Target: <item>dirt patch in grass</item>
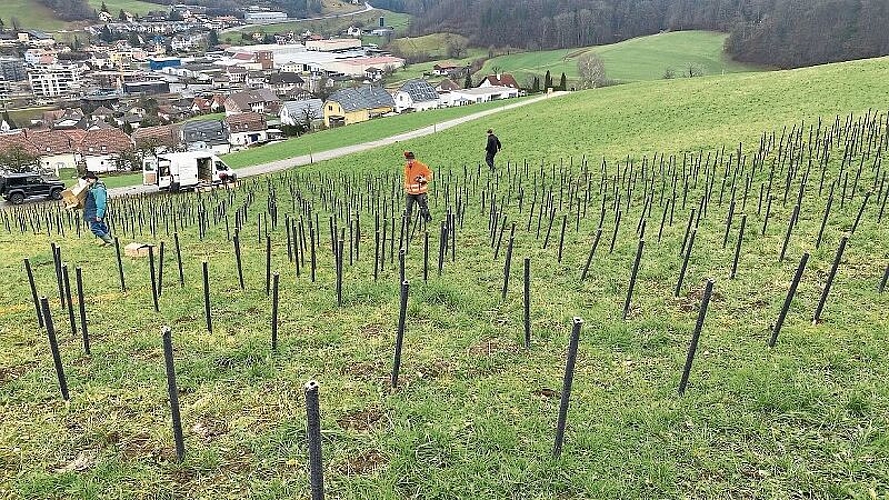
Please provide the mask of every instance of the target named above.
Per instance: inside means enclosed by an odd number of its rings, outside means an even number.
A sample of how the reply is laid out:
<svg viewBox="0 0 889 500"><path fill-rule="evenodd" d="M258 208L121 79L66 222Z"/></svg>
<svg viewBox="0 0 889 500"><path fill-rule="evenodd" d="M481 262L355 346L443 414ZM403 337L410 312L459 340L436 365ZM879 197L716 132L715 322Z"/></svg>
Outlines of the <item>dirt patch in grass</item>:
<svg viewBox="0 0 889 500"><path fill-rule="evenodd" d="M560 395L559 392L550 388L544 387L530 392L532 394L539 397L549 399L560 399Z"/></svg>
<svg viewBox="0 0 889 500"><path fill-rule="evenodd" d="M503 354L513 354L521 352L523 348L519 345L496 337L483 340L470 347L468 351L469 354L476 357L490 357Z"/></svg>
<svg viewBox="0 0 889 500"><path fill-rule="evenodd" d="M200 437L206 442L208 443L212 441L216 438L228 432L228 427L225 421L206 415L202 415L191 429L194 434Z"/></svg>
<svg viewBox="0 0 889 500"><path fill-rule="evenodd" d="M384 414L380 409L375 408L371 408L348 414L338 419L337 424L343 429L348 430L352 430L360 432L368 432L373 430L377 427L377 423L383 418Z"/></svg>
<svg viewBox="0 0 889 500"><path fill-rule="evenodd" d="M0 367L0 386L4 385L9 382L15 380L27 372L36 365L35 361L26 363L10 367Z"/></svg>
<svg viewBox="0 0 889 500"><path fill-rule="evenodd" d="M418 378L423 379L437 379L452 372L453 368L449 362L442 360L436 360L431 363L425 364L415 370Z"/></svg>
<svg viewBox="0 0 889 500"><path fill-rule="evenodd" d="M382 468L388 463L388 459L378 450L370 450L349 458L340 464L341 465L337 468L340 473L347 475L361 475L371 473Z"/></svg>
<svg viewBox="0 0 889 500"><path fill-rule="evenodd" d="M693 312L698 310L703 297L704 287L702 286L692 290L685 296L673 299L679 310L683 312ZM719 291L713 290L711 297L711 302L720 302L723 300L723 296Z"/></svg>
<svg viewBox="0 0 889 500"><path fill-rule="evenodd" d="M372 361L365 361L353 363L345 366L340 370L343 375L349 375L357 379L367 381L376 381L382 379L387 379L387 369L381 360L376 360Z"/></svg>
<svg viewBox="0 0 889 500"><path fill-rule="evenodd" d="M360 336L367 338L373 338L383 336L386 334L389 329L380 325L374 324L362 326L360 332Z"/></svg>

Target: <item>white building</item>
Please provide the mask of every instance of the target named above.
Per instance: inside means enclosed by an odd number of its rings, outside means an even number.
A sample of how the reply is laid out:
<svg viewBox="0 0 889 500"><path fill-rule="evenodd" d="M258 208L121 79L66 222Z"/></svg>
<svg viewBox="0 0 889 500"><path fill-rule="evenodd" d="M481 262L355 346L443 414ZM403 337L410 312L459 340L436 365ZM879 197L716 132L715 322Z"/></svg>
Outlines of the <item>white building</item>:
<svg viewBox="0 0 889 500"><path fill-rule="evenodd" d="M396 111L400 113L406 110L421 111L438 108L440 105L439 96L435 89L426 81L421 79L416 79L405 82L395 93L394 98L396 106Z"/></svg>
<svg viewBox="0 0 889 500"><path fill-rule="evenodd" d="M454 90L450 91L449 105L469 104L486 102L496 100L519 97L519 90L506 87L481 87L477 88Z"/></svg>
<svg viewBox="0 0 889 500"><path fill-rule="evenodd" d="M82 86L82 76L84 71L83 67L76 65L51 64L53 65L38 66L30 70L28 74L29 82L31 86L33 94L37 97L61 97L79 93Z"/></svg>
<svg viewBox="0 0 889 500"><path fill-rule="evenodd" d="M289 18L286 13L278 11L251 11L245 13L244 21L248 23L271 23L285 21Z"/></svg>
<svg viewBox="0 0 889 500"><path fill-rule="evenodd" d="M343 38L339 39L333 39L311 40L306 41L305 45L306 49L311 50L327 52L361 48L362 44L361 39L351 38Z"/></svg>

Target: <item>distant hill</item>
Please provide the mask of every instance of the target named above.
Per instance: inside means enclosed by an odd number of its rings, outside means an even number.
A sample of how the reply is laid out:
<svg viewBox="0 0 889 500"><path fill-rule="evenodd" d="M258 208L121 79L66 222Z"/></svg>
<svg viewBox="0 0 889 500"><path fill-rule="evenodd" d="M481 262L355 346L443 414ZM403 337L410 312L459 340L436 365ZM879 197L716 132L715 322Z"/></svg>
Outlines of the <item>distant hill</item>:
<svg viewBox="0 0 889 500"><path fill-rule="evenodd" d="M732 33L727 47L733 56L744 61L781 67L795 67L889 54L889 39L886 28L889 23L889 3L885 0L645 0L438 0L377 0L374 5L381 8L405 11L417 16L412 28L416 34L435 32L451 32L465 35L476 46L519 47L533 50L578 47L610 43L665 31L699 29Z"/></svg>
<svg viewBox="0 0 889 500"><path fill-rule="evenodd" d="M542 77L546 71L550 71L554 79L558 79L563 71L570 80L578 77L577 60L589 52L596 52L603 60L608 78L620 82L656 80L663 78L667 69L673 70L678 77L692 65L704 75L756 71L757 67L732 61L723 50L726 34L701 31L684 31L641 37L613 44L575 49L562 49L547 51L524 52L496 57L488 60L481 71L477 73L476 77L494 72L495 68L512 73L522 85L528 77L537 76Z"/></svg>

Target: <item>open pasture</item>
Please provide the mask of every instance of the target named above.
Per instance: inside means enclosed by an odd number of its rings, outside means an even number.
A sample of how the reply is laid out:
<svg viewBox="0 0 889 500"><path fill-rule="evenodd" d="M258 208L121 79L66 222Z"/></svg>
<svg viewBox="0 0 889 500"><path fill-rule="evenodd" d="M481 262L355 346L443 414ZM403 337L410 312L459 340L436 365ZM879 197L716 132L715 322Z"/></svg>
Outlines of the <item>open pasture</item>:
<svg viewBox="0 0 889 500"><path fill-rule="evenodd" d="M319 382L321 461L327 497L350 498L865 498L887 494L887 291L887 113L866 110L880 103L886 59L798 71L629 85L546 101L409 143L436 171L429 202L435 218L428 227L403 232L399 144L267 177L245 179L235 190L113 199L110 222L119 241L152 243L154 258L117 258L115 248L99 248L74 215L46 203L0 211L0 373L0 489L15 497L310 497L305 382ZM486 171L471 143L487 125L496 128L505 146L494 174ZM51 315L69 401L63 398L47 330L38 325ZM178 401L185 456L177 459L169 395ZM171 328L171 358L178 386L169 392L162 327ZM562 397L570 345L577 345L570 396ZM568 402L560 457L553 458L562 402ZM33 298L46 297L49 315L38 315ZM400 252L403 246L407 294L402 296ZM89 356L85 351L81 303L88 328ZM396 388L393 384L396 346L401 345ZM25 260L35 280L32 295Z"/></svg>

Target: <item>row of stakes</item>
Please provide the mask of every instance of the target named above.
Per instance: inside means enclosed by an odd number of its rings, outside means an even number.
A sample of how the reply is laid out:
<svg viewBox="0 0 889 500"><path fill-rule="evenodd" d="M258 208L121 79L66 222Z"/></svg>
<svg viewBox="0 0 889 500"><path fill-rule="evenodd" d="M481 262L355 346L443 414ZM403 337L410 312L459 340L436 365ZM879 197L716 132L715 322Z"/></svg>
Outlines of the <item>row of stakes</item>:
<svg viewBox="0 0 889 500"><path fill-rule="evenodd" d="M317 382L310 381L305 387L312 499L323 498L323 472L320 441L320 414ZM584 320L575 317L572 324L552 455L559 458L562 449L581 328ZM163 344L174 438L177 456L181 460L185 453L172 348L172 333L169 327L163 327L162 332ZM678 389L680 396L685 393L715 281L707 279ZM49 302L46 297L40 297L38 320L46 330L62 395L66 402L70 397L59 350ZM402 353L402 344L406 327L406 315L409 292L409 282L403 279L401 283L398 320L391 383L392 389L397 389ZM773 327L769 345L774 346L809 257L809 253L804 253L798 266L777 322ZM81 268L76 268L76 278L81 327L85 352L89 355L89 340ZM526 347L530 347L530 322L529 318L530 290L530 258L524 258L524 329ZM813 320L818 320L849 237L845 234L841 241ZM272 319L272 348L277 349L278 303L279 295L279 272L271 275ZM68 279L68 270L66 264L61 264L61 284L73 325L73 307ZM208 330L213 331L209 309L208 265L204 260L202 267L207 325ZM625 318L644 241L640 239L624 310ZM25 266L33 295L37 299L30 262L25 258ZM403 250L399 259L401 263L400 276L404 277ZM53 247L54 258L60 259L59 247ZM689 251L694 242L693 231L688 245ZM885 287L886 275L881 284L881 291ZM679 286L685 273L680 273ZM601 233L601 228L597 233L596 242ZM506 254L512 253L510 244Z"/></svg>

